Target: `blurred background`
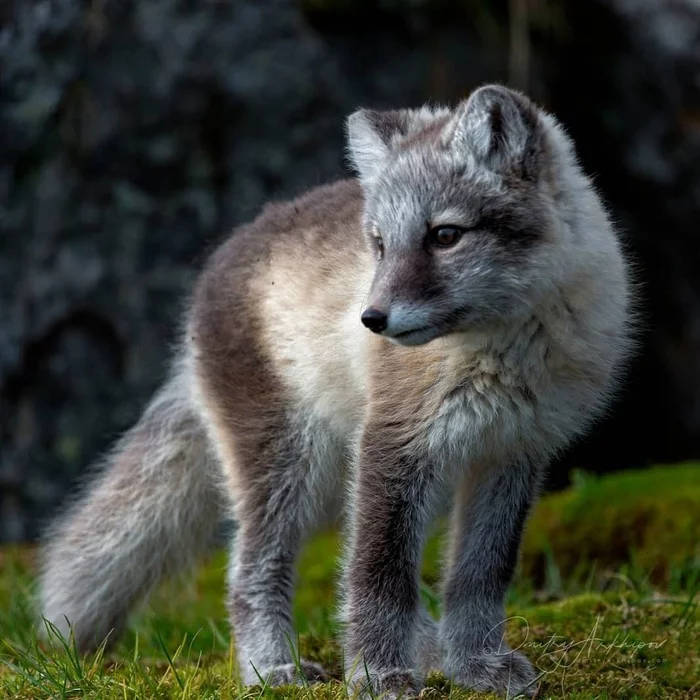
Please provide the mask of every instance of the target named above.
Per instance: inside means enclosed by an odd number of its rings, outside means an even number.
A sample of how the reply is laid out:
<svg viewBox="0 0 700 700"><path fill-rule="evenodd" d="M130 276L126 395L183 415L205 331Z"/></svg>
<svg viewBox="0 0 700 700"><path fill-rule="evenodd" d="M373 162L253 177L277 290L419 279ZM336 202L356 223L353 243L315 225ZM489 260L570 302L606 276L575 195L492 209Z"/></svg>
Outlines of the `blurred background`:
<svg viewBox="0 0 700 700"><path fill-rule="evenodd" d="M581 158L617 219L638 268L644 302L642 345L625 390L607 419L551 469L550 488L565 487L572 467L604 472L700 457L700 4L697 0L121 0L4 0L0 5L0 541L32 540L89 463L134 419L163 376L186 294L205 255L233 226L253 216L263 203L345 175L342 118L358 106L390 107L459 101L482 82L500 81L522 89L559 116L576 140Z"/></svg>

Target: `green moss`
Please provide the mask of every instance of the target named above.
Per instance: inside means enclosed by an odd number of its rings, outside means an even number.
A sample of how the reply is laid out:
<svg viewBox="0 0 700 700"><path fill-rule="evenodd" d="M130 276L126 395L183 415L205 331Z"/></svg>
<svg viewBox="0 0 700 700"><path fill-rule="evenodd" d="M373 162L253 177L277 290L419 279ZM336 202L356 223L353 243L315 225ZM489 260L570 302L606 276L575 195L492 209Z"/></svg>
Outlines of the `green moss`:
<svg viewBox="0 0 700 700"><path fill-rule="evenodd" d="M561 590L577 590L570 581L608 567L617 579L628 581L632 568L657 586L620 586L621 592L601 592L594 580L588 593L536 605L542 592L516 587L510 603L509 642L525 652L542 671L542 698L689 698L697 695L700 672L700 628L692 576L674 576L674 571L690 571L697 555L700 472L693 464L597 478L579 478L573 489L543 498L529 526L523 553L523 570L544 580L546 569L562 577ZM272 697L337 699L345 696L340 653L335 641L334 605L339 546L336 534L328 532L314 539L302 553L295 614L303 654L326 665L336 680L315 688L244 689L236 679L233 648L225 612L225 554L217 554L191 577L166 583L135 618L123 640L105 657L80 658L69 650L47 652L38 645L33 633L31 598L36 555L32 548L0 548L0 697L43 700L49 698L251 698ZM440 529L428 544L424 568L426 601L435 607L433 588L438 577L441 548ZM490 697L453 688L438 674L430 676L424 698L476 699ZM682 595L654 592L670 582L674 590L693 589Z"/></svg>
<svg viewBox="0 0 700 700"><path fill-rule="evenodd" d="M569 587L587 582L595 588L605 588L611 577L628 577L637 585L643 577L649 584L666 586L674 590L690 587L700 576L700 464L689 463L619 473L601 477L575 473L574 486L562 492L544 496L536 506L527 526L521 554L520 582L536 588L554 584L553 577L566 581ZM333 600L334 579L329 574L328 562L338 555L339 548L336 535L328 533L314 541L305 552L300 568L305 574L299 600L300 609L307 609L307 602L321 598L325 603ZM442 523L429 540L424 555L423 578L430 587L437 586L441 573L443 542L446 525Z"/></svg>
<svg viewBox="0 0 700 700"><path fill-rule="evenodd" d="M644 571L652 583L668 585L675 578L696 576L700 559L700 466L695 463L675 466L665 466L599 477L580 475L575 486L564 492L543 498L533 514L527 529L522 550L522 572L540 585L544 581L548 564L554 564L564 578L587 578L595 569L602 577L623 567Z"/></svg>
<svg viewBox="0 0 700 700"><path fill-rule="evenodd" d="M334 681L309 688L245 689L237 680L232 647L222 616L223 560L218 556L191 581L171 583L161 589L129 635L114 652L82 659L70 650L46 652L33 640L27 598L31 581L23 551L2 552L5 562L0 580L5 587L7 572L13 570L12 598L0 601L0 696L20 700L44 700L50 698L101 698L107 700L130 698L324 698L334 700L346 697L338 649L328 629L303 634L300 641L303 654L324 664L334 674ZM527 654L542 674L540 698L691 698L700 673L700 628L696 603L692 599L591 593L552 603L511 609L507 640ZM491 697L455 688L439 673L429 676L423 698L465 700ZM333 564L311 576L322 583L317 607L324 605L326 581L333 578ZM217 632L212 634L211 616L216 615ZM303 604L296 613L303 617ZM328 541L317 550L324 552Z"/></svg>

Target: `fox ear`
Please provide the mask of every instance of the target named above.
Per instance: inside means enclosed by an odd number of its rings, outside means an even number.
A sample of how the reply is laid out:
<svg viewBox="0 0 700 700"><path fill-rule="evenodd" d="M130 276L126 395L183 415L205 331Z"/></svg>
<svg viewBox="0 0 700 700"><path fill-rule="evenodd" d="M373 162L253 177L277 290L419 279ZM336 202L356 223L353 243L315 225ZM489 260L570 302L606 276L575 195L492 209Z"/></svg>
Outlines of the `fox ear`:
<svg viewBox="0 0 700 700"><path fill-rule="evenodd" d="M381 171L397 144L403 139L426 128L437 119L445 117L449 112L446 108L422 108L413 110L408 109L400 110L380 111L361 109L348 116L346 124L348 153L351 163L357 171L362 181L370 181Z"/></svg>
<svg viewBox="0 0 700 700"><path fill-rule="evenodd" d="M377 111L365 109L361 109L350 115L346 121L348 154L351 162L359 174L362 181L372 179L387 159L391 151L392 142L398 137L405 135L408 130L408 110Z"/></svg>
<svg viewBox="0 0 700 700"><path fill-rule="evenodd" d="M541 168L542 140L542 128L536 106L522 94L498 85L489 85L477 89L456 111L455 117L446 134L446 139L452 148L471 155L477 162L496 172L518 175L524 179L537 179Z"/></svg>

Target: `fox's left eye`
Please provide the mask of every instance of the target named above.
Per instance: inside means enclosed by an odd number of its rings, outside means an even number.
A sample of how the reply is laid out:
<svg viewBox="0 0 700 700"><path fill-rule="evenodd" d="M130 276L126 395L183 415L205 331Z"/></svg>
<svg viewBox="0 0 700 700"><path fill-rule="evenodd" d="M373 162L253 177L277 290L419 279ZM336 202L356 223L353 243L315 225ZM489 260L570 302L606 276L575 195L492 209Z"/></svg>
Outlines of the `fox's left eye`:
<svg viewBox="0 0 700 700"><path fill-rule="evenodd" d="M450 247L457 243L461 236L464 230L459 227L451 225L443 225L433 228L429 233L429 241L433 244L439 247Z"/></svg>
<svg viewBox="0 0 700 700"><path fill-rule="evenodd" d="M384 246L383 239L378 235L374 235L374 242L378 256L380 260L383 258L384 252Z"/></svg>

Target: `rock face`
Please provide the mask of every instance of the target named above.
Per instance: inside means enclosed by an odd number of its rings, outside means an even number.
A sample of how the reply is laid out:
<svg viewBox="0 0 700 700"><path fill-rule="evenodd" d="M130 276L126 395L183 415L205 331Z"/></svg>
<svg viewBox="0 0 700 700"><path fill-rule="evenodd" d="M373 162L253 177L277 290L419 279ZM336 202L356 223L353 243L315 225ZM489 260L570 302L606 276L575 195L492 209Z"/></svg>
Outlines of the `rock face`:
<svg viewBox="0 0 700 700"><path fill-rule="evenodd" d="M568 26L575 27L579 41L561 41L549 48L552 61L546 75L549 106L563 119L575 137L583 164L593 174L622 230L637 271L642 300L640 350L626 391L611 416L596 433L565 457L564 462L602 471L652 461L668 462L700 456L700 331L700 61L700 4L695 0L664 2L653 0L611 0L601 3L575 2L567 5ZM588 37L595 37L595 50L585 46Z"/></svg>
<svg viewBox="0 0 700 700"><path fill-rule="evenodd" d="M182 0L9 0L0 11L0 524L0 540L33 538L89 462L130 422L161 379L188 288L204 255L229 228L253 215L262 204L343 174L342 118L357 105L391 106L460 99L480 82L508 79L508 19L504 6L457 8L448 2L386 0L375 10L366 2L257 0L194 2ZM578 142L582 158L625 228L644 280L648 326L629 390L609 420L554 471L553 483L561 483L570 464L606 468L695 455L700 451L700 248L696 239L700 199L700 43L697 2L579 2L546 3L532 15L528 91L560 115Z"/></svg>

